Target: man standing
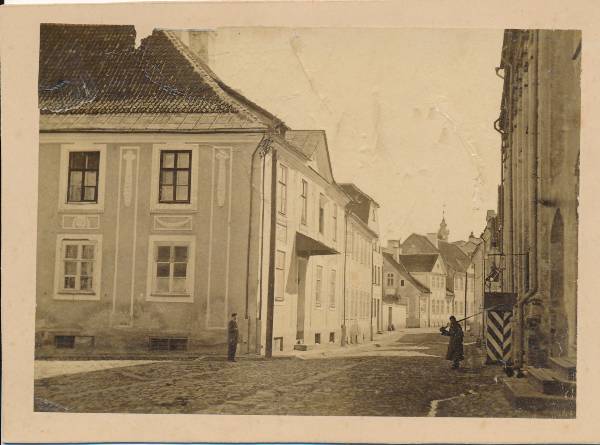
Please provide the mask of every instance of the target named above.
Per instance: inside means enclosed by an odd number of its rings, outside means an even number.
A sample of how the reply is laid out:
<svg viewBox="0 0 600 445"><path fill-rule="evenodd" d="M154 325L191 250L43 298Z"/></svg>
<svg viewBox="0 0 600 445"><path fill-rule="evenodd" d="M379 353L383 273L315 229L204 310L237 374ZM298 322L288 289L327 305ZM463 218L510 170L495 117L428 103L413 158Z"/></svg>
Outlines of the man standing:
<svg viewBox="0 0 600 445"><path fill-rule="evenodd" d="M455 317L451 315L450 320L450 326L448 331L445 326L439 329L442 335L450 337L447 352L446 359L452 361L452 369L458 369L460 361L464 359L463 346L463 331L461 325L457 321Z"/></svg>
<svg viewBox="0 0 600 445"><path fill-rule="evenodd" d="M228 324L228 361L236 362L235 357L239 335L239 331L237 323L237 313L231 313L231 319Z"/></svg>

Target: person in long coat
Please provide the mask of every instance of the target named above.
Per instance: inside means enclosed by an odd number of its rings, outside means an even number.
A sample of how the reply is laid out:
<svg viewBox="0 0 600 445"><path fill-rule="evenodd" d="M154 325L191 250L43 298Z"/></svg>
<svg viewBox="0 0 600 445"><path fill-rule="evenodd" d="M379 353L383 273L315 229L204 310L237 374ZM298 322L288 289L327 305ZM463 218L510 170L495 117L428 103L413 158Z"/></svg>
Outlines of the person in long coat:
<svg viewBox="0 0 600 445"><path fill-rule="evenodd" d="M235 362L235 356L238 342L239 338L239 331L237 323L237 313L233 313L231 316L231 319L228 324L228 360Z"/></svg>
<svg viewBox="0 0 600 445"><path fill-rule="evenodd" d="M446 356L446 360L452 361L452 369L458 369L460 361L464 360L463 341L464 334L461 325L457 321L455 317L451 315L449 330L444 327L440 329L442 335L450 337Z"/></svg>

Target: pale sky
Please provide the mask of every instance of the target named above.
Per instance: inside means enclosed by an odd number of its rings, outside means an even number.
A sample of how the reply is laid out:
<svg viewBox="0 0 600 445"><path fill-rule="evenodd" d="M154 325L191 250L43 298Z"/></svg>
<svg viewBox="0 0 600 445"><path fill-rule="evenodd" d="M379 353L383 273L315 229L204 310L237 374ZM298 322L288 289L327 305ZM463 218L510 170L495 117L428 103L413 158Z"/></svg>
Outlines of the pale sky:
<svg viewBox="0 0 600 445"><path fill-rule="evenodd" d="M484 228L486 209L496 209L500 154L500 140L492 125L499 115L502 81L493 70L499 63L503 30L351 29L323 28L319 29L240 28L219 30L211 41L210 62L212 69L229 85L277 116L293 129L322 129L326 131L335 179L339 182L353 182L381 205L379 219L382 240L404 238L413 233L437 232L444 205L451 240L466 239L472 230L477 237Z"/></svg>

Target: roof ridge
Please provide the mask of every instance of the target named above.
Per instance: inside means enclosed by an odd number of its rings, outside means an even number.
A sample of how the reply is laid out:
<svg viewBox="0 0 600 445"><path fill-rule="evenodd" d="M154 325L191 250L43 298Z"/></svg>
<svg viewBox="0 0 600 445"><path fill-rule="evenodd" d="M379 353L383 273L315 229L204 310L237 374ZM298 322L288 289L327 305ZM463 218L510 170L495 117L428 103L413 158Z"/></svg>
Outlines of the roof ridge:
<svg viewBox="0 0 600 445"><path fill-rule="evenodd" d="M230 95L226 93L216 80L218 77L206 64L198 59L193 53L178 37L168 30L157 30L165 35L176 50L180 52L188 61L196 73L197 72L218 97L226 102L255 123L261 121L255 114L251 112L237 100L233 99Z"/></svg>

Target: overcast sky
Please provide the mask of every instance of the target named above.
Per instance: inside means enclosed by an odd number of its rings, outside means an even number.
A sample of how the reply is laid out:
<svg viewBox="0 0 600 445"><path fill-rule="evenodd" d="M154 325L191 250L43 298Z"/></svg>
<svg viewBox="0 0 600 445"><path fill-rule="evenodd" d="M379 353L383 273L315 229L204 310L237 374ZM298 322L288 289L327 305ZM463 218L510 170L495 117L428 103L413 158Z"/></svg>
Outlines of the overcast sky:
<svg viewBox="0 0 600 445"><path fill-rule="evenodd" d="M451 240L466 239L472 230L478 236L484 227L486 209L496 209L499 174L500 140L492 125L499 113L502 83L493 70L499 63L503 30L349 29L288 29L244 28L240 29L220 29L211 41L210 62L213 69L225 82L277 116L293 129L324 129L327 135L335 178L339 182L353 182L381 204L380 217L382 239L405 238L411 234L437 231L444 206Z"/></svg>

